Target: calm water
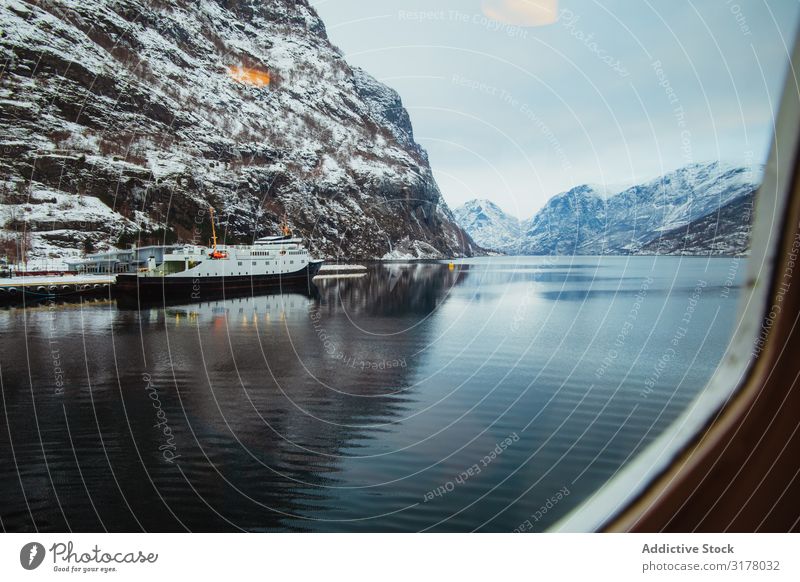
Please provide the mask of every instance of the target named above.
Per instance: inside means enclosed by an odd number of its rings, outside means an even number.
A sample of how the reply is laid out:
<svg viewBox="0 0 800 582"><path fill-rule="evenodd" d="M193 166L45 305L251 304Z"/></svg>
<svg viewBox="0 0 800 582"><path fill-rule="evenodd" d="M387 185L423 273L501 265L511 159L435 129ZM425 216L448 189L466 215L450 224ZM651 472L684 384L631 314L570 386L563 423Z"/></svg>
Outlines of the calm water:
<svg viewBox="0 0 800 582"><path fill-rule="evenodd" d="M3 381L0 426L0 518L6 531L200 531L237 530L268 531L512 531L528 519L535 530L545 529L577 505L674 420L713 373L732 333L744 263L735 259L607 258L482 259L458 264L374 265L364 279L321 280L317 293L274 295L137 311L118 309L114 302L0 310L0 377Z"/></svg>

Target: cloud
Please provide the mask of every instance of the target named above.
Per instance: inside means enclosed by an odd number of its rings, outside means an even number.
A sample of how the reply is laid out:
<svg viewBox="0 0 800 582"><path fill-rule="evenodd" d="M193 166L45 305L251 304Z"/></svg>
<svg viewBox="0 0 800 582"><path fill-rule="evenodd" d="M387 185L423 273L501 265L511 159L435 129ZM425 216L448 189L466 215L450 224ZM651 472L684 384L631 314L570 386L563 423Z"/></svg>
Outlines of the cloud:
<svg viewBox="0 0 800 582"><path fill-rule="evenodd" d="M558 20L558 0L482 0L482 9L484 14L491 19L507 24L519 26L541 26L551 24Z"/></svg>

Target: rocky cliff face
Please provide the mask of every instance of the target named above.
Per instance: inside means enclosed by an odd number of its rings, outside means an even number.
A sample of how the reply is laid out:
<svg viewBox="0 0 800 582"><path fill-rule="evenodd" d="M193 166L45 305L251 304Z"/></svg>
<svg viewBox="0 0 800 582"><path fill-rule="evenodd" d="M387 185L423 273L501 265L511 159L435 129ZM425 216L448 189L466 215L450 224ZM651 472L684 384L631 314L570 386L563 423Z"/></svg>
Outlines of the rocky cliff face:
<svg viewBox="0 0 800 582"><path fill-rule="evenodd" d="M751 213L743 213L742 209L753 203L753 193L757 187L753 173L749 169L714 163L694 164L671 172L655 180L614 193L602 187L582 185L555 196L530 220L520 222L493 205L493 209L480 201L474 201L455 211L461 225L480 245L511 254L534 255L587 255L652 253L679 254L741 254L747 251Z"/></svg>
<svg viewBox="0 0 800 582"><path fill-rule="evenodd" d="M206 241L210 229L206 209L210 203L216 208L227 243L242 242L274 232L284 220L306 237L315 253L329 257L363 258L472 255L474 244L454 222L434 181L425 152L414 141L410 120L398 95L363 71L350 67L326 36L324 25L306 0L83 0L8 0L0 6L2 69L0 73L0 170L0 226L7 248L25 237L34 257L59 256L133 242Z"/></svg>
<svg viewBox="0 0 800 582"><path fill-rule="evenodd" d="M558 255L595 254L587 249L598 247L598 236L605 231L608 218L606 203L594 187L582 185L555 196L530 220L523 225L525 240L521 246L526 253L541 255Z"/></svg>

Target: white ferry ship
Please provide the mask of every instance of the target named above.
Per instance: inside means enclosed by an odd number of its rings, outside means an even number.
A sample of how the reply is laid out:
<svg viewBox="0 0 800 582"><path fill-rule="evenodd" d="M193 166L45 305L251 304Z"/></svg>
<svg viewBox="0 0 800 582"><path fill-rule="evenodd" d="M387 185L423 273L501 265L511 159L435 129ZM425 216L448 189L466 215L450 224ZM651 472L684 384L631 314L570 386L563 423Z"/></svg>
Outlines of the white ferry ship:
<svg viewBox="0 0 800 582"><path fill-rule="evenodd" d="M218 245L214 229L211 247L189 245L171 249L163 255L163 260L158 264L154 257L149 259L147 265L135 273L117 275L115 290L121 296L145 298L176 297L189 300L201 300L229 292L247 292L283 286L309 285L311 280L319 271L324 261L312 259L301 238L293 237L287 228L284 235L267 237L256 240L254 245Z"/></svg>

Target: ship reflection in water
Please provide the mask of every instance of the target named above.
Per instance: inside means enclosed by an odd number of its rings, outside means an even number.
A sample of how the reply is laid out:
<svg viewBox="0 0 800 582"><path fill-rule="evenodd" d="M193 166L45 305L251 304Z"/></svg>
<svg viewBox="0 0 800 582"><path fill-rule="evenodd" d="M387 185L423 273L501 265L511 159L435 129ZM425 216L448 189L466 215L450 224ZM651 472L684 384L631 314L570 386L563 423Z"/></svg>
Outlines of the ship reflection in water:
<svg viewBox="0 0 800 582"><path fill-rule="evenodd" d="M226 531L230 530L369 531L444 531L544 529L592 492L681 412L716 367L734 323L738 276L731 282L730 259L508 259L474 260L463 264L371 265L365 278L319 279L316 290L128 310L111 303L51 305L0 312L0 359L3 394L0 439L3 448L0 504L3 528L10 531ZM671 363L653 376L700 281L706 282Z"/></svg>

